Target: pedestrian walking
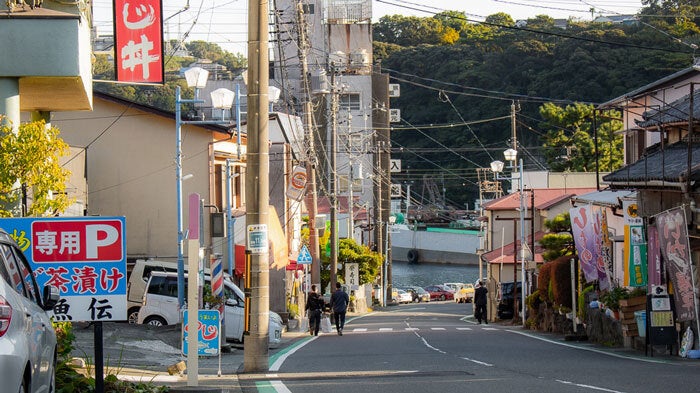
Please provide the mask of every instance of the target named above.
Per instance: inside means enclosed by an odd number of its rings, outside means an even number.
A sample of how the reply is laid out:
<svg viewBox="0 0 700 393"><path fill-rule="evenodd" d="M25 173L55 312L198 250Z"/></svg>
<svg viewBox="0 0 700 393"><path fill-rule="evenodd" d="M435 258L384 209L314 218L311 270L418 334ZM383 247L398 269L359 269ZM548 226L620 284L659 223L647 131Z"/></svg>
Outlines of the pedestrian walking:
<svg viewBox="0 0 700 393"><path fill-rule="evenodd" d="M346 313L349 303L349 297L347 293L342 290L340 283L336 282L336 290L331 296L330 302L332 311L333 311L335 323L338 335L342 336L342 332L345 324Z"/></svg>
<svg viewBox="0 0 700 393"><path fill-rule="evenodd" d="M487 325L488 321L486 310L487 300L487 295L488 291L485 286L483 281L479 281L479 285L475 290L474 298L475 312L475 316L479 324L484 320Z"/></svg>
<svg viewBox="0 0 700 393"><path fill-rule="evenodd" d="M320 294L316 292L316 286L315 284L311 286L311 290L308 294L305 309L307 313L309 321L310 334L318 337L318 334L321 322L321 316L324 305L324 301Z"/></svg>

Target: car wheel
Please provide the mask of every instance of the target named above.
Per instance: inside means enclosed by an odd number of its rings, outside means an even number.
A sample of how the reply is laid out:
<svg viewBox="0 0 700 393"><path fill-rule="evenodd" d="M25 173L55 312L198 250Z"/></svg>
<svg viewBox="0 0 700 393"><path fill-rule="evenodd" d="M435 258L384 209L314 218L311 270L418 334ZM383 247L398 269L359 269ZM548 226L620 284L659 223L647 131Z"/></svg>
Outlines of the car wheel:
<svg viewBox="0 0 700 393"><path fill-rule="evenodd" d="M144 320L144 324L154 326L167 326L167 322L161 317L157 316L149 316Z"/></svg>
<svg viewBox="0 0 700 393"><path fill-rule="evenodd" d="M127 320L129 324L136 324L138 319L139 308L136 307L129 310L128 311L127 316L128 314Z"/></svg>
<svg viewBox="0 0 700 393"><path fill-rule="evenodd" d="M445 300L445 295L440 295L440 300L443 301Z"/></svg>
<svg viewBox="0 0 700 393"><path fill-rule="evenodd" d="M28 381L26 378L22 378L22 382L20 386L19 387L18 393L28 393Z"/></svg>

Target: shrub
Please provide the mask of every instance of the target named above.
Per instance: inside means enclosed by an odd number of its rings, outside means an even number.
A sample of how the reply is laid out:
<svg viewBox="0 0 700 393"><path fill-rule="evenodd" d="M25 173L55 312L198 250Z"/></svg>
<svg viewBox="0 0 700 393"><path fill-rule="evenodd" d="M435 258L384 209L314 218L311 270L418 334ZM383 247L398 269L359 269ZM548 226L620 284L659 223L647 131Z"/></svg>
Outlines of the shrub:
<svg viewBox="0 0 700 393"><path fill-rule="evenodd" d="M552 262L553 265L551 278L553 293L553 300L555 304L564 306L570 308L571 310L572 304L571 294L572 296L571 280L570 261L571 257L567 256L563 256Z"/></svg>
<svg viewBox="0 0 700 393"><path fill-rule="evenodd" d="M552 263L544 263L539 269L537 292L539 292L541 299L550 304L553 300L549 295L550 282L551 274Z"/></svg>

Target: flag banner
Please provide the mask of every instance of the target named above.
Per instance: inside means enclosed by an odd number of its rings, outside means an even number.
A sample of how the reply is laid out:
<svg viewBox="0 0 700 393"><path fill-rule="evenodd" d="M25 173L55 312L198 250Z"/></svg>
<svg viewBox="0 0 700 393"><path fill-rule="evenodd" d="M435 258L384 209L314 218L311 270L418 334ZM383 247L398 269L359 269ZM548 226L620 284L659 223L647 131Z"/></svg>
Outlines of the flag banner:
<svg viewBox="0 0 700 393"><path fill-rule="evenodd" d="M647 262L647 246L644 237L644 227L640 225L630 225L629 230L624 233L629 234L629 238L625 240L625 244L628 248L628 253L629 258L627 263L629 278L629 285L635 287L642 287L646 286Z"/></svg>
<svg viewBox="0 0 700 393"><path fill-rule="evenodd" d="M693 274L691 268L691 260L686 223L685 212L680 208L674 208L656 216L656 224L661 252L674 289L674 297L678 321L690 321L695 319Z"/></svg>
<svg viewBox="0 0 700 393"><path fill-rule="evenodd" d="M607 218L602 207L591 208L591 212L593 219L593 229L594 241L593 245L595 249L596 265L600 289L610 289L610 275L607 266L608 265L606 257L609 253L607 252L605 240L607 237Z"/></svg>
<svg viewBox="0 0 700 393"><path fill-rule="evenodd" d="M613 268L613 244L609 232L607 221L607 208L600 208L601 220L601 254L603 266L598 268L604 270L606 277L606 282L600 285L601 289L609 289L611 286ZM605 288L602 288L604 284Z"/></svg>
<svg viewBox="0 0 700 393"><path fill-rule="evenodd" d="M597 266L599 255L596 254L599 249L595 243L597 238L594 229L593 221L591 218L591 210L590 206L578 207L570 209L570 217L572 225L572 230L575 243L578 252L581 269L587 282L595 281L599 278Z"/></svg>
<svg viewBox="0 0 700 393"><path fill-rule="evenodd" d="M116 80L122 82L145 83L164 83L164 77L162 11L162 5L161 0L114 0L113 6L114 11L115 63L115 70Z"/></svg>

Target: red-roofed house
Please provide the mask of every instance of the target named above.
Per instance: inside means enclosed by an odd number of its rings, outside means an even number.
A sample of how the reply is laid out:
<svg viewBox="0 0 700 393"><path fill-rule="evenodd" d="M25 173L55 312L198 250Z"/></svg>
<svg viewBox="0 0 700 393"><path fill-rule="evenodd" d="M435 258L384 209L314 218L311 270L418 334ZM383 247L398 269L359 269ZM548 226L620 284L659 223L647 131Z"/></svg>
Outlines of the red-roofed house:
<svg viewBox="0 0 700 393"><path fill-rule="evenodd" d="M490 283L489 291L490 297L489 313L491 318L495 318L497 292L495 282L512 282L517 275L517 281L521 281L520 254L521 247L520 224L520 193L516 192L488 202L483 205L487 226L485 243L487 252L482 255L481 260L486 263L487 268L486 273ZM559 189L547 188L545 189L533 189L524 191L523 198L525 225L526 262L529 262L526 270L534 269L532 261L539 264L543 263L542 250L536 242L544 235L544 220L553 218L559 214L568 212L571 206L571 197L595 191L595 188L563 188ZM533 242L532 233L536 234Z"/></svg>

